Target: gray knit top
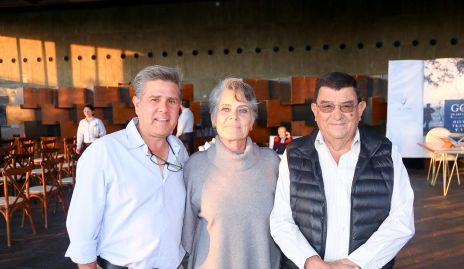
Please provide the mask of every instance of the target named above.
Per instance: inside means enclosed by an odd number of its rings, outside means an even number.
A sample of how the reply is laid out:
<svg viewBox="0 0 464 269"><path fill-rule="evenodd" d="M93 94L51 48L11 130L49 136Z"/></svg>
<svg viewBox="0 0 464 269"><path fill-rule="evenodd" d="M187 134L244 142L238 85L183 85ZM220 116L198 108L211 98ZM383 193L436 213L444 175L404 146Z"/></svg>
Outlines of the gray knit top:
<svg viewBox="0 0 464 269"><path fill-rule="evenodd" d="M270 234L269 217L272 209L280 159L275 152L267 148L261 148L253 144L249 137L245 152L241 154L233 153L224 146L216 136L216 143L206 151L194 153L185 165L184 176L187 192L186 208L183 229L182 242L185 249L190 255L188 268L219 269L279 269L280 253Z"/></svg>

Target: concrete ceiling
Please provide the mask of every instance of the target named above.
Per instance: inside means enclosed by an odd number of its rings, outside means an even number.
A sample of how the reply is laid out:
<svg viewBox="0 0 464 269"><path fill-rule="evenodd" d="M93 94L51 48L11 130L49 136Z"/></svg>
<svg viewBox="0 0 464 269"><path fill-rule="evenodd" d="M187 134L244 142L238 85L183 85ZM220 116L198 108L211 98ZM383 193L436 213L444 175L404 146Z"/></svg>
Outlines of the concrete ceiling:
<svg viewBox="0 0 464 269"><path fill-rule="evenodd" d="M199 2L213 2L215 1L181 0L128 0L121 1L107 0L0 0L0 13L11 12L22 12L39 11L61 9L86 8L95 8L115 6L127 6L141 4L159 4L176 3Z"/></svg>

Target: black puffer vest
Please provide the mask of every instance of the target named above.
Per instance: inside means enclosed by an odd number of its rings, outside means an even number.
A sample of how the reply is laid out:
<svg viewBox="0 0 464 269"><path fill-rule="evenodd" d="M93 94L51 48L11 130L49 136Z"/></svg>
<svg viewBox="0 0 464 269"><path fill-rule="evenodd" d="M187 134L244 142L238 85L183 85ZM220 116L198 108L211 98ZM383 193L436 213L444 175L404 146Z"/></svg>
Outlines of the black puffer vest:
<svg viewBox="0 0 464 269"><path fill-rule="evenodd" d="M349 254L366 242L388 216L393 188L393 180L394 174L391 153L392 145L388 139L371 134L363 128L359 128L361 145L359 157L356 166L352 185L350 237ZM288 145L287 154L290 177L290 200L294 221L302 233L321 258L324 258L327 227L327 213L324 187L321 168L317 152L314 145L318 129L308 136L297 139ZM294 263L282 256L281 268L292 269L297 267ZM394 260L389 262L382 268L393 268Z"/></svg>

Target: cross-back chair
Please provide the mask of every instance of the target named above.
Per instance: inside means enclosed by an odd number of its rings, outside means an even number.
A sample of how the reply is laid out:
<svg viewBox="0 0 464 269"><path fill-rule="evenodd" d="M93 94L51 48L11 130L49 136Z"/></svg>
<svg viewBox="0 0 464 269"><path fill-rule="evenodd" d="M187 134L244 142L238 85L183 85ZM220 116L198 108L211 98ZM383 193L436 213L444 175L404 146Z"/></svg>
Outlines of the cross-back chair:
<svg viewBox="0 0 464 269"><path fill-rule="evenodd" d="M28 199L27 190L31 176L32 165L22 167L5 167L2 173L3 177L2 183L3 185L3 195L0 199L0 210L5 220L6 224L7 244L9 248L11 245L11 218L13 213L20 207L23 211L23 216L25 213L28 217L32 228L33 234L36 234L36 229ZM22 221L22 228L24 224Z"/></svg>
<svg viewBox="0 0 464 269"><path fill-rule="evenodd" d="M61 203L62 208L66 216L67 212L65 206L64 198L64 194L59 182L61 173L60 169L63 158L62 157L58 158L45 158L41 163L41 168L42 172L39 178L41 184L34 186L28 186L28 198L32 200L32 199L36 199L40 201L42 209L42 216L44 220L44 224L45 228L48 228L48 211L49 205L52 199L55 199L56 203Z"/></svg>

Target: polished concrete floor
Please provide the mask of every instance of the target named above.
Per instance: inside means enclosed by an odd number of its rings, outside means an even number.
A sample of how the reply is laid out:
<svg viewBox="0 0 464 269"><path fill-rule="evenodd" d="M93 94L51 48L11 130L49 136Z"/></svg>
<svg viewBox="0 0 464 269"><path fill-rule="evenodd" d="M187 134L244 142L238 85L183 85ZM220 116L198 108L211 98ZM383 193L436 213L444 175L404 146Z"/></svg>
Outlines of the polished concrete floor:
<svg viewBox="0 0 464 269"><path fill-rule="evenodd" d="M398 255L395 268L408 269L425 269L440 268L453 269L464 268L464 182L459 186L453 181L448 196L442 197L440 182L434 187L426 183L426 174L423 169L409 170L415 195L416 234L413 238ZM65 226L65 217L59 206L55 214L49 213L49 229L44 229L38 205L34 205L35 220L37 228L37 235L32 235L30 226L27 221L24 228L19 227L21 214L18 210L14 216L12 232L12 247L8 248L6 244L4 220L0 220L0 268L33 269L51 269L76 268L70 260L63 256L69 242ZM67 202L70 198L70 193L67 193Z"/></svg>

